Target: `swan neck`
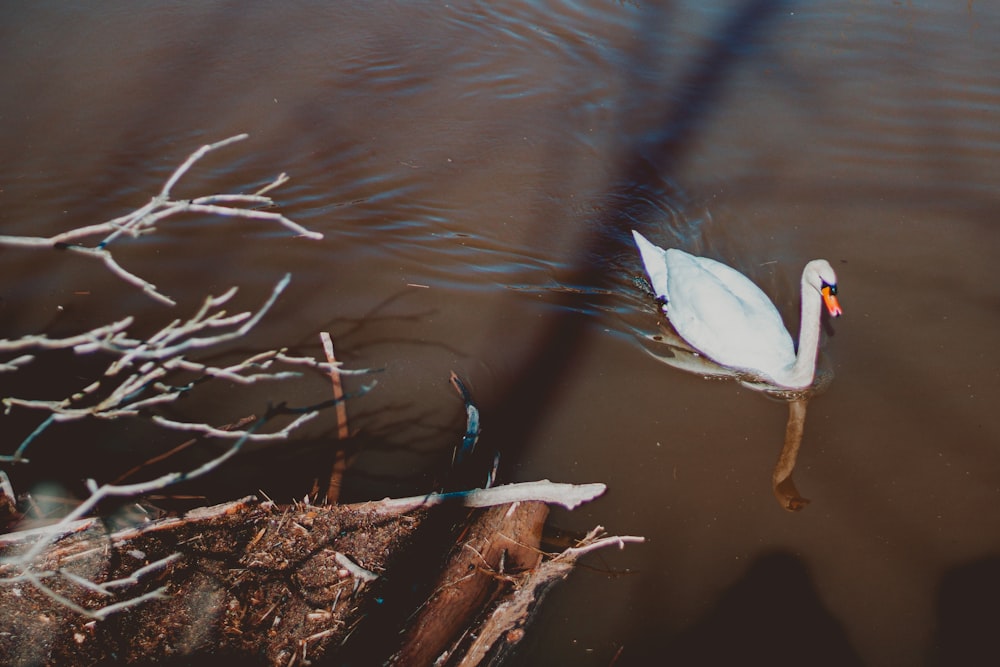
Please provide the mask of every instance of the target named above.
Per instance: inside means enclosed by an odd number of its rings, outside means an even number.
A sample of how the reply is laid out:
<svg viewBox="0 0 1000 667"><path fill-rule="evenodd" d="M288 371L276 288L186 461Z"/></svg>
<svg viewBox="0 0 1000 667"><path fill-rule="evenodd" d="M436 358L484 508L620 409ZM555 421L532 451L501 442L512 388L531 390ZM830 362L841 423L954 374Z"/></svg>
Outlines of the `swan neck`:
<svg viewBox="0 0 1000 667"><path fill-rule="evenodd" d="M822 306L820 293L808 283L804 271L801 283L801 313L800 328L796 360L791 372L796 388L811 386L814 377L818 350L821 310Z"/></svg>

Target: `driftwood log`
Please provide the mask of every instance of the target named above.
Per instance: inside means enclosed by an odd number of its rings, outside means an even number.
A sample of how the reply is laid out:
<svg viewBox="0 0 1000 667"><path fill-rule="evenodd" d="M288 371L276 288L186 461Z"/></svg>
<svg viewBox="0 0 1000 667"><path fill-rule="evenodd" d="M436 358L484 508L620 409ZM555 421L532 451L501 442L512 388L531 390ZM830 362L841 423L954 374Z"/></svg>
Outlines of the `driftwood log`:
<svg viewBox="0 0 1000 667"><path fill-rule="evenodd" d="M77 521L34 560L35 581L25 578L16 556L30 549L41 533L28 531L0 536L0 629L0 663L33 665L121 663L134 664L193 662L209 657L238 659L241 664L302 665L318 659L332 660L349 645L353 632L380 603L385 576L416 576L402 567L408 545L431 509L401 501L323 507L304 504L282 507L250 498L111 533L99 519ZM379 636L398 645L394 664L488 664L515 647L537 602L551 584L565 577L579 552L545 561L537 548L547 509L541 501L517 502L471 511L470 520L439 575L439 582L401 638L399 627L378 628ZM95 618L72 608L112 610ZM127 604L140 596L149 596L139 604ZM641 539L615 538L607 544Z"/></svg>
<svg viewBox="0 0 1000 667"><path fill-rule="evenodd" d="M482 608L506 589L519 577L539 565L542 555L539 549L543 525L548 514L548 507L539 501L489 508L473 522L455 548L439 579L434 591L406 631L402 649L391 659L391 664L400 666L430 664L440 656L454 655L453 641L460 644L470 628L470 619L476 618Z"/></svg>

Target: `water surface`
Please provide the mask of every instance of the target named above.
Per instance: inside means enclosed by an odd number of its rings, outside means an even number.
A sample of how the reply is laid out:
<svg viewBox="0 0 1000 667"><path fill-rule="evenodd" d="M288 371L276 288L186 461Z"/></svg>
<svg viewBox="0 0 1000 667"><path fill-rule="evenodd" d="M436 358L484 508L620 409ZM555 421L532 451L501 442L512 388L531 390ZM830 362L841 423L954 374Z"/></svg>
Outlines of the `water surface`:
<svg viewBox="0 0 1000 667"><path fill-rule="evenodd" d="M621 3L594 1L544 3L135 3L77 8L54 2L4 8L0 28L0 232L42 235L110 218L147 201L174 167L200 144L247 131L251 139L210 158L177 188L183 197L225 188L247 190L286 170L294 179L275 194L283 213L325 236L323 241L292 238L267 224L184 220L120 249L122 259L179 300L176 312L189 312L205 295L241 285L238 307L255 308L287 270L293 285L246 346L291 344L318 354L317 332L329 330L349 366L381 369L378 387L349 406L361 453L347 490L356 498L422 490L440 478L464 426L464 412L447 380L451 369L465 377L483 411L484 446L504 446L508 478L607 483L608 496L574 513L554 513L554 525L644 535L649 543L602 556L553 594L529 636L521 664L648 664L653 658L711 665L752 653L812 664L959 664L991 645L973 609L995 621L1000 565L1000 427L991 415L1000 395L995 213L1000 193L1000 87L997 45L1000 11L987 3ZM656 331L656 310L632 279L641 271L626 231L633 226L657 242L720 258L758 281L797 331L798 275L807 260L825 256L837 269L846 316L826 327L820 362L836 374L831 389L811 403L796 481L812 504L799 515L781 511L770 492L770 471L781 445L786 408L736 386L683 374L649 359L642 338ZM42 330L63 334L135 312L150 330L177 315L79 259L3 249L0 338ZM179 409L225 421L275 396L250 393L236 403L223 390ZM234 493L281 486L277 468L242 468L228 480ZM282 396L302 403L326 396L318 380L284 389ZM328 418L300 438L310 449L324 446L334 429ZM134 448L135 429L106 439L115 457ZM27 425L11 420L3 448L13 450ZM110 464L85 452L74 456L92 470Z"/></svg>

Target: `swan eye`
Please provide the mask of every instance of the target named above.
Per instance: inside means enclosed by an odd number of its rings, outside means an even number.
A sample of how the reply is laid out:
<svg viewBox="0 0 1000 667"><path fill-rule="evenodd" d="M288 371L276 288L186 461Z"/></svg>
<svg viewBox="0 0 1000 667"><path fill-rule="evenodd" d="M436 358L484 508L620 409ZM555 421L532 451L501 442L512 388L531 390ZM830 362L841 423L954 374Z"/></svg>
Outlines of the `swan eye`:
<svg viewBox="0 0 1000 667"><path fill-rule="evenodd" d="M836 296L837 294L837 284L830 284L824 281L823 280L821 291L828 291L829 295Z"/></svg>

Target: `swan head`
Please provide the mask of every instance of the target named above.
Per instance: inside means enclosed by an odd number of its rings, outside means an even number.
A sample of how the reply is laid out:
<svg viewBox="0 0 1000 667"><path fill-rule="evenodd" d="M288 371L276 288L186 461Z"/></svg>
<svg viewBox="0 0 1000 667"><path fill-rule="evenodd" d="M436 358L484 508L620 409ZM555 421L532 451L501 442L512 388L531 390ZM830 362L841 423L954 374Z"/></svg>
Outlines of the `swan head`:
<svg viewBox="0 0 1000 667"><path fill-rule="evenodd" d="M843 312L837 297L837 277L832 267L827 260L819 259L808 263L803 272L803 286L808 285L819 292L830 315L838 318Z"/></svg>

